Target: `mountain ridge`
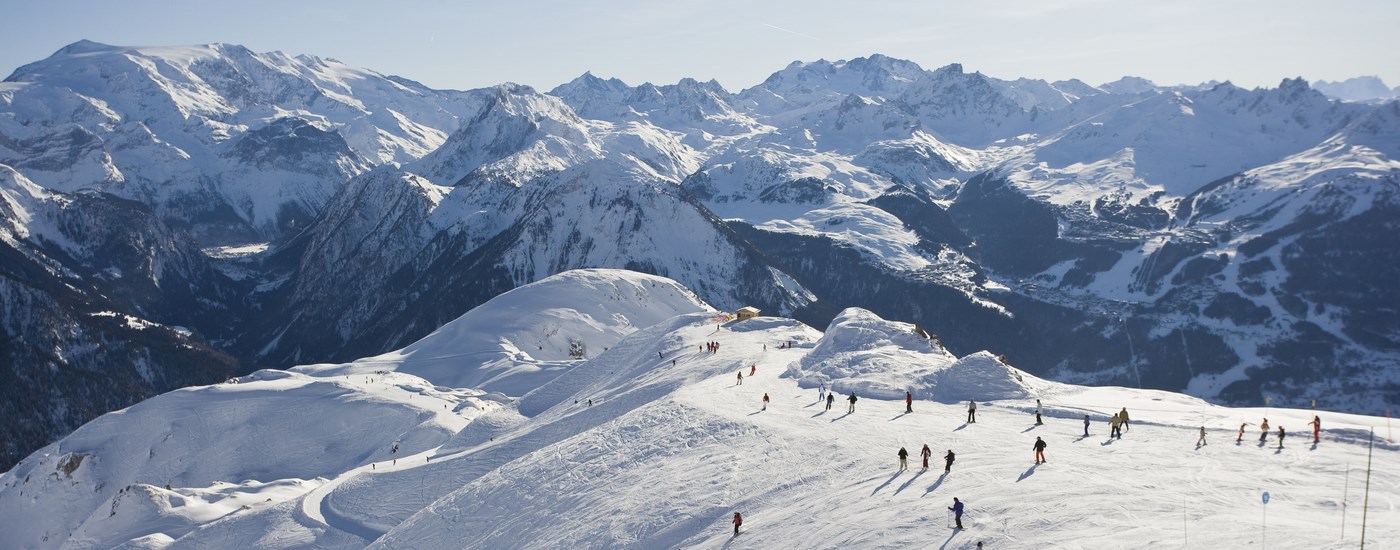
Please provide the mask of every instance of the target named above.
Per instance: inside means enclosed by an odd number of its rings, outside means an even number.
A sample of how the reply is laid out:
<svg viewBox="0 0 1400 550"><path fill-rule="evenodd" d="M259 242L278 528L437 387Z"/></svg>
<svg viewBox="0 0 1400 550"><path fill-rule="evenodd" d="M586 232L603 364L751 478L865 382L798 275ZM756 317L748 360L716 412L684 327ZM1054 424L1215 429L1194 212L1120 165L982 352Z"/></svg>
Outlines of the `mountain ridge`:
<svg viewBox="0 0 1400 550"><path fill-rule="evenodd" d="M256 53L235 45L128 48L81 42L17 71L0 86L0 162L30 183L6 193L19 204L41 194L82 203L65 211L67 234L20 209L6 210L5 236L17 257L44 258L7 278L60 295L66 277L87 280L111 302L105 309L158 325L187 327L209 366L237 360L236 372L370 356L403 346L501 293L570 268L626 268L674 278L724 310L750 304L821 327L850 305L921 324L959 356L990 349L1033 374L1065 381L1184 390L1226 404L1313 399L1335 409L1380 412L1400 399L1390 281L1400 267L1390 254L1400 149L1398 103L1338 103L1297 77L1251 91L1226 83L1165 87L1134 77L1096 86L1073 80L998 79L953 63L936 69L880 55L837 61L794 62L755 86L732 93L713 81L631 85L587 73L546 93L514 84L469 91L437 90L323 58ZM104 254L63 252L68 233L90 241L85 227L132 229ZM186 267L178 285L137 285L133 259ZM80 318L84 309L65 298L56 314L23 310L49 322ZM24 444L33 449L64 431L56 427ZM57 416L50 397L32 397L34 408Z"/></svg>

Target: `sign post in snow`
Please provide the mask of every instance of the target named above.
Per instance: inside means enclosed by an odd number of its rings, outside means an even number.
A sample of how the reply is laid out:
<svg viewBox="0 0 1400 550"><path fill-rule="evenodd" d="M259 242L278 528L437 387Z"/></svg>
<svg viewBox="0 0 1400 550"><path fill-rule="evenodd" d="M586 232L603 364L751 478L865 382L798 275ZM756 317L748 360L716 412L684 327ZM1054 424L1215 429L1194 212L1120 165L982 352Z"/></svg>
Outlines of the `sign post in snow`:
<svg viewBox="0 0 1400 550"><path fill-rule="evenodd" d="M1270 493L1266 491L1262 493L1262 505L1261 534L1261 546L1267 547L1266 542L1267 533L1266 529L1267 509L1267 505L1270 500Z"/></svg>

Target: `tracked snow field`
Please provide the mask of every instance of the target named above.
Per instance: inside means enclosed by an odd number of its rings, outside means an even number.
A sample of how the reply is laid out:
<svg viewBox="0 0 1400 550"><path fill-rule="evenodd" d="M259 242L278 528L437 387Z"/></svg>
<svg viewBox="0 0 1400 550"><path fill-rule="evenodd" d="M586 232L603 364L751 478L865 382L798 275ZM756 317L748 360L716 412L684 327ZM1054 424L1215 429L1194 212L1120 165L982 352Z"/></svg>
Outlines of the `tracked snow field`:
<svg viewBox="0 0 1400 550"><path fill-rule="evenodd" d="M1086 388L1037 379L982 353L957 359L913 332L911 326L848 309L824 333L786 318L726 321L709 311L682 313L644 327L633 323L656 310L645 300L598 300L561 307L558 288L533 298L523 291L505 301L525 328L561 311L613 307L615 342L520 396L440 386L408 373L325 367L290 373L263 371L234 383L176 391L100 418L0 476L0 538L5 548L921 548L1029 548L1350 548L1359 544L1369 427L1376 431L1367 516L1367 544L1382 549L1400 540L1400 447L1388 441L1386 419L1320 411L1323 439L1314 446L1308 426L1313 410L1223 408L1180 394L1124 388ZM1107 417L1125 406L1133 420L1121 439L1108 438ZM598 271L589 280L609 277L670 293L633 273ZM948 527L953 496L966 503L965 531ZM1047 441L1047 464L1034 465L1031 448L1038 436ZM817 397L821 385L839 390L830 410ZM929 471L921 470L918 454L924 443L933 451ZM913 413L906 413L900 384L914 390ZM733 537L730 519L736 510L745 516L741 534ZM910 470L897 470L896 450L910 452ZM1261 444L1257 422L1267 417L1273 430ZM967 423L967 401L977 402L977 422ZM1044 425L1033 422L1036 398L1042 401ZM950 474L942 471L947 451L957 453ZM1199 426L1207 427L1207 445L1196 447ZM447 353L447 340L419 344ZM472 318L496 316L488 302ZM438 332L466 342L479 340L448 330ZM859 392L854 413L848 412L849 391ZM1248 423L1243 443L1234 442L1241 423ZM1276 427L1289 434L1279 450Z"/></svg>

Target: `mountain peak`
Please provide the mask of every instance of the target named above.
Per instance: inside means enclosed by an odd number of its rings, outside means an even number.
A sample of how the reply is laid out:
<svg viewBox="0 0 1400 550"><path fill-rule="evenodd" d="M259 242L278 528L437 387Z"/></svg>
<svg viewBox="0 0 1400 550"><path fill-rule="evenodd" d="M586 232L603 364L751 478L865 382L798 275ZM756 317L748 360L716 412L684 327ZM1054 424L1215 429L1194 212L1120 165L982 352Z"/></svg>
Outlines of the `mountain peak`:
<svg viewBox="0 0 1400 550"><path fill-rule="evenodd" d="M53 55L76 55L118 49L116 46L101 43L86 39L82 39L61 48Z"/></svg>

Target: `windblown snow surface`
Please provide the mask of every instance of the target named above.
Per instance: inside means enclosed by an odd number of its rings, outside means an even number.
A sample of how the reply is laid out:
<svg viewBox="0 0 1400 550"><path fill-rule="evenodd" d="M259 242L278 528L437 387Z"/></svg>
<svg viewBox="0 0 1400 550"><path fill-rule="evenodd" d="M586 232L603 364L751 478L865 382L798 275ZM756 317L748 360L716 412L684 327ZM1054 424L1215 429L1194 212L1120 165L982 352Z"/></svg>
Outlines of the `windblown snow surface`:
<svg viewBox="0 0 1400 550"><path fill-rule="evenodd" d="M1313 445L1306 425L1316 411L1300 409L1231 409L1175 393L1112 387L1089 388L1039 380L984 352L957 359L907 325L854 308L842 312L824 332L782 317L729 322L669 280L623 271L569 272L501 295L404 350L352 363L260 372L219 385L178 390L101 417L0 475L0 540L5 548L777 548L1009 548L1349 548L1359 544L1363 503L1368 499L1366 543L1381 549L1400 540L1400 447L1391 442L1387 419L1321 411L1323 440ZM1121 439L1109 439L1106 418L1124 406L1133 425ZM950 530L948 510L954 496L966 502L965 531ZM1280 450L1275 431L1261 444L1257 424L1264 417L1290 434ZM1368 429L1377 428L1368 498L1364 496ZM1048 442L1047 464L1033 466L1031 447L1037 436ZM822 384L840 392L831 411L816 399ZM449 380L504 384L497 391L449 386ZM930 471L921 471L916 455L925 442L934 450ZM896 450L909 449L911 470L896 471ZM943 474L941 457L950 449L958 455L950 474ZM573 338L586 341L585 359L571 359ZM977 423L965 424L968 400L978 402ZM731 536L734 511L746 517L740 536ZM1044 404L1045 425L1033 424L1036 398ZM914 392L913 413L904 413L905 388ZM1195 446L1199 426L1209 429L1206 446ZM512 368L540 364L526 373L500 378ZM859 395L855 413L846 412L849 392ZM452 373L449 357L461 357L461 373ZM1247 423L1244 443L1233 441L1241 423ZM716 354L702 350L711 341L721 344Z"/></svg>

